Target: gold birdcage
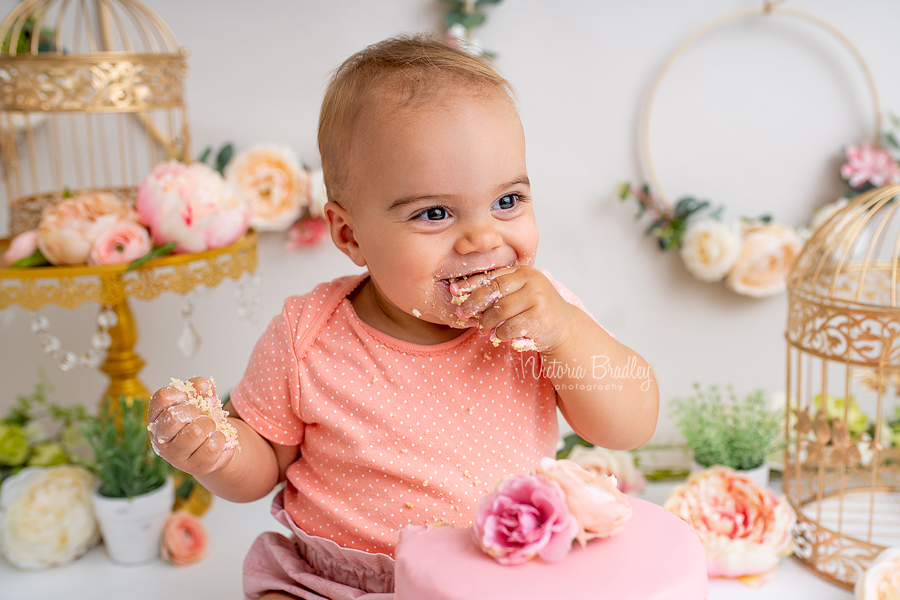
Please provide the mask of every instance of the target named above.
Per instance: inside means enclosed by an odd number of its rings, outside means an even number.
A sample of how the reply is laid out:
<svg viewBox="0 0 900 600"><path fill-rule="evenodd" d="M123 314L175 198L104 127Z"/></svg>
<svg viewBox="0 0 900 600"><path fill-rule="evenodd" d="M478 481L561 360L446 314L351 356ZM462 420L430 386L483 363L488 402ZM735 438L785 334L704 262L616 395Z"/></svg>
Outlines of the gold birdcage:
<svg viewBox="0 0 900 600"><path fill-rule="evenodd" d="M798 258L788 281L786 449L783 489L799 518L794 535L796 557L824 578L849 589L884 548L900 545L900 448L893 446L891 424L898 425L898 394L900 390L900 284L900 184L867 191L843 207L813 234Z"/></svg>
<svg viewBox="0 0 900 600"><path fill-rule="evenodd" d="M134 0L25 0L10 13L0 29L4 46L0 52L0 153L10 213L10 233L14 235L36 227L44 207L57 203L64 195L107 191L133 202L139 181L160 161L169 158L188 159L189 133L183 90L187 52L179 46L168 26L148 8Z"/></svg>

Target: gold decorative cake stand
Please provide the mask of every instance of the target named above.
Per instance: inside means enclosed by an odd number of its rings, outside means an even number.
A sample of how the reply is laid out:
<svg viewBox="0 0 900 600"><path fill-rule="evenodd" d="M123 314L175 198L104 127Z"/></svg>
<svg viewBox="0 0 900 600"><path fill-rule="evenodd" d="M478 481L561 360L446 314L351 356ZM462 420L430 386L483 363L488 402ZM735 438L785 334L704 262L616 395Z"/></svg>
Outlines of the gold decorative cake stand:
<svg viewBox="0 0 900 600"><path fill-rule="evenodd" d="M51 303L66 309L73 309L88 302L94 302L112 309L118 318L116 325L107 330L112 339L105 362L100 367L112 380L102 399L123 395L129 398L149 398L150 392L136 377L145 362L134 350L137 339L137 327L128 303L129 297L148 301L169 290L183 296L200 284L212 288L219 285L226 276L236 280L243 274L253 272L257 265L257 233L250 231L231 245L202 253L171 255L149 261L136 269L126 272L127 265L47 267L20 269L0 269L0 310L16 304L29 311L35 311ZM8 247L9 239L0 241L0 254Z"/></svg>

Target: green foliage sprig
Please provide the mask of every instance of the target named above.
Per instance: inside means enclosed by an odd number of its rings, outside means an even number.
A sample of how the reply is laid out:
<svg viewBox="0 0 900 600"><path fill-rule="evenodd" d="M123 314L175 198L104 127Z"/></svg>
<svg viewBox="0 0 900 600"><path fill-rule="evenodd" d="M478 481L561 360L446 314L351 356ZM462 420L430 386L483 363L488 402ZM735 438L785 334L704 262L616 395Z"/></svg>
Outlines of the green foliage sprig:
<svg viewBox="0 0 900 600"><path fill-rule="evenodd" d="M679 429L694 452L694 460L702 466L707 467L718 464L741 470L757 468L765 463L768 455L779 447L782 424L781 413L768 408L763 390L757 390L740 401L729 385L726 398L721 394L718 386L710 386L708 391L703 391L698 384L694 384L695 395L674 401L674 413Z"/></svg>
<svg viewBox="0 0 900 600"><path fill-rule="evenodd" d="M83 460L78 461L96 474L101 482L99 495L114 498L130 498L153 491L163 485L170 473L170 466L151 449L144 419L147 409L146 403L138 400L128 401L123 395L106 410L102 410L99 416L90 420L84 432L94 453L94 460Z"/></svg>

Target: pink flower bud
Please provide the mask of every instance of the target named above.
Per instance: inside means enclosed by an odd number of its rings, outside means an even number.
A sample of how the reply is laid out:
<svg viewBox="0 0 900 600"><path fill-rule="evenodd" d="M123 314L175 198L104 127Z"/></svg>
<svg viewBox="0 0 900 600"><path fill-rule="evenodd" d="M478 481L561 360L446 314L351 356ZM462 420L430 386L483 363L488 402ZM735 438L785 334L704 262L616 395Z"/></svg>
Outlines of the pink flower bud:
<svg viewBox="0 0 900 600"><path fill-rule="evenodd" d="M128 221L120 221L109 227L97 237L92 246L89 259L89 264L96 265L107 265L128 263L144 256L150 252L152 247L148 231L142 226L134 222Z"/></svg>
<svg viewBox="0 0 900 600"><path fill-rule="evenodd" d="M9 267L21 259L29 257L33 254L37 248L39 231L37 230L31 230L20 234L11 240L9 247L3 255L4 264Z"/></svg>

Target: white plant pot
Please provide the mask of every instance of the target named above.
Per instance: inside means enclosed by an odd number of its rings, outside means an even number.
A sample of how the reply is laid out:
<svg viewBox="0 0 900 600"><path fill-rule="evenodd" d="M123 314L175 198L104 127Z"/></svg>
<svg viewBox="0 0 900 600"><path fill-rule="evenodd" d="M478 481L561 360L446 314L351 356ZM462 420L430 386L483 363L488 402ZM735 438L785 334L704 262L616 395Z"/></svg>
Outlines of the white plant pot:
<svg viewBox="0 0 900 600"><path fill-rule="evenodd" d="M736 471L745 475L757 482L763 487L768 487L769 481L769 471L770 471L768 463L764 463L764 464L756 468L748 470L736 470ZM692 473L707 469L692 459L691 463L690 472Z"/></svg>
<svg viewBox="0 0 900 600"><path fill-rule="evenodd" d="M125 565L139 564L156 559L159 555L161 537L166 520L171 513L174 502L174 485L170 477L163 486L146 494L130 498L109 498L102 496L95 490L92 498L94 508L108 555L113 562Z"/></svg>

